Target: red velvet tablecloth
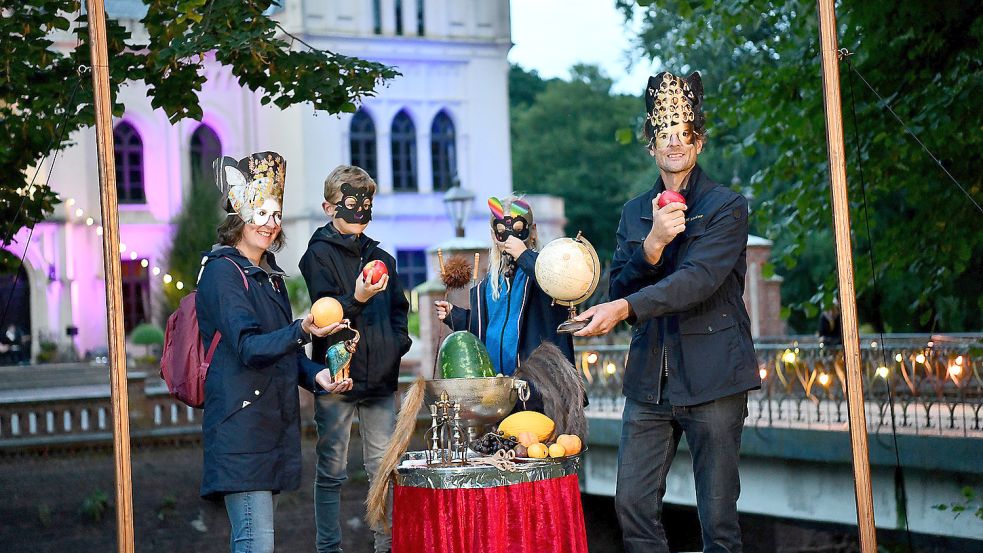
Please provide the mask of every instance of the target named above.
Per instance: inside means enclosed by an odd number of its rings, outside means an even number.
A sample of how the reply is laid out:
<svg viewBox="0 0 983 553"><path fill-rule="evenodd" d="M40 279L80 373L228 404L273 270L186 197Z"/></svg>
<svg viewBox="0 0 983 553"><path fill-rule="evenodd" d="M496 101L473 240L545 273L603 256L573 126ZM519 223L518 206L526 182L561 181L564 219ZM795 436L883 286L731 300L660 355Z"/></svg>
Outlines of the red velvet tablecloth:
<svg viewBox="0 0 983 553"><path fill-rule="evenodd" d="M393 519L393 553L587 553L587 543L577 474L555 478L487 488L461 489L437 489L396 485L394 492Z"/></svg>

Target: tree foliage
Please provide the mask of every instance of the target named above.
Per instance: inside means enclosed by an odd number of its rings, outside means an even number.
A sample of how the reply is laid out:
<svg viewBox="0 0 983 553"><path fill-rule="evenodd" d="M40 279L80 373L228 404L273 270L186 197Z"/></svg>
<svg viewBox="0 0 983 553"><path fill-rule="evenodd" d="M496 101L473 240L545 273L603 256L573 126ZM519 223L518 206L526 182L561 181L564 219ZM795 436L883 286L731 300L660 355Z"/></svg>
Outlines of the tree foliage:
<svg viewBox="0 0 983 553"><path fill-rule="evenodd" d="M979 330L983 325L983 235L979 230L983 216L966 194L983 204L983 183L977 153L983 149L982 114L977 104L983 92L983 4L967 0L939 3L879 0L837 4L839 45L855 53L847 59L884 99L880 101L843 61L840 65L856 277L861 317L878 328L900 332ZM832 221L827 160L816 2L803 0L639 0L645 8L635 43L639 55L658 59L667 68L681 73L699 69L704 75L712 145L722 148L733 159L752 159L750 184L754 191L754 225L775 241L775 270L785 277L783 300L799 318L814 318L819 306L830 302L837 286L833 246L816 243L817 229L827 233ZM964 195L888 111L890 106L968 191ZM630 15L635 3L621 0L617 3Z"/></svg>
<svg viewBox="0 0 983 553"><path fill-rule="evenodd" d="M552 194L564 198L567 221L566 233L571 236L580 230L593 244L603 262L611 260L616 243L614 232L623 204L634 195L652 185L657 176L657 168L642 146L634 143L624 144L615 137L624 128L639 128L645 105L640 98L610 93L612 81L593 66L578 65L573 68L571 81L554 80L543 81L534 73L513 66L510 82L513 105L511 113L512 137L513 189L520 193ZM521 101L516 101L515 91L520 91Z"/></svg>
<svg viewBox="0 0 983 553"><path fill-rule="evenodd" d="M229 69L242 86L260 93L262 103L284 108L309 101L315 109L329 113L354 112L360 98L372 94L375 87L399 74L392 67L321 50L297 49L283 38L276 21L263 14L273 0L143 0L148 10L141 22L147 32L146 43L136 41L118 21L107 20L110 81L113 98L126 81L144 80L153 107L163 110L171 121L203 117L198 97L205 79L204 62L210 56ZM7 225L0 229L0 245L7 245L18 230L50 214L59 199L43 182L33 182L27 171L45 156L66 146L72 132L95 124L91 76L78 70L90 65L87 24L78 0L3 0L0 22L0 59L4 62L0 81L0 177L0 220ZM114 116L123 114L122 104L113 105ZM75 47L65 42L67 36Z"/></svg>

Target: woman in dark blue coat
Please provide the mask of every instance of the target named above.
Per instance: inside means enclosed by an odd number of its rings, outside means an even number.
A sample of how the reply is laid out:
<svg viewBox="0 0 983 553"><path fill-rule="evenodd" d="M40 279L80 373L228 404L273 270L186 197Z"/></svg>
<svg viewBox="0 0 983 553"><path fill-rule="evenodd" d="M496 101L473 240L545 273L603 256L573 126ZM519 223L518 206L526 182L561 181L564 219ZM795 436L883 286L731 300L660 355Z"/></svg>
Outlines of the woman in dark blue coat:
<svg viewBox="0 0 983 553"><path fill-rule="evenodd" d="M284 158L272 152L260 152L238 162L228 157L215 161L216 181L225 196L228 216L218 230L218 244L205 258L195 303L202 343L209 344L216 331L222 333L206 379L203 429L204 461L201 495L206 498L224 499L232 527L230 545L232 551L273 552L273 513L278 492L299 488L301 472L300 426L298 385L315 393L344 392L351 389L351 380L334 383L329 370L307 359L303 349L313 335L323 337L339 330L339 324L318 328L309 313L303 320L293 320L283 275L271 252L282 247L281 210L285 170Z"/></svg>

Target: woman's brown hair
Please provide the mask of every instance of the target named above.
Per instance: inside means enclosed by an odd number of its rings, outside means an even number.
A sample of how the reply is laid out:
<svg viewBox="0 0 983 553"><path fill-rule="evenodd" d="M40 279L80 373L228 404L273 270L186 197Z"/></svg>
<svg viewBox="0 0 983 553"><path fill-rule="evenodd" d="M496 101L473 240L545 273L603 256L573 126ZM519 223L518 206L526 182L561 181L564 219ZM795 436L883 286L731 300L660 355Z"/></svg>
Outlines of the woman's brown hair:
<svg viewBox="0 0 983 553"><path fill-rule="evenodd" d="M217 242L222 245L234 247L241 240L246 224L238 214L232 213L227 216L217 229ZM280 232L274 240L268 251L277 252L285 245L285 235L281 226Z"/></svg>

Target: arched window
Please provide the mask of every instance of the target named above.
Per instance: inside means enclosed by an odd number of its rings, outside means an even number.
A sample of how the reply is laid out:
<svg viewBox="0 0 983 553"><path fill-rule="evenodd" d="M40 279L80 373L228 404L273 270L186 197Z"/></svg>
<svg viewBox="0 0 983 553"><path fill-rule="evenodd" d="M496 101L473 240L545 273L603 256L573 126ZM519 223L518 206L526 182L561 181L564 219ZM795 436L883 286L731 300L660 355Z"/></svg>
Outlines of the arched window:
<svg viewBox="0 0 983 553"><path fill-rule="evenodd" d="M374 34L382 34L381 9L381 4L380 0L372 0L373 30Z"/></svg>
<svg viewBox="0 0 983 553"><path fill-rule="evenodd" d="M395 35L403 35L403 8L401 0L394 0L395 22Z"/></svg>
<svg viewBox="0 0 983 553"><path fill-rule="evenodd" d="M351 164L362 168L375 180L377 173L376 133L374 123L370 115L363 110L359 110L353 117L350 126L350 146Z"/></svg>
<svg viewBox="0 0 983 553"><path fill-rule="evenodd" d="M456 160L455 131L453 122L445 112L441 111L435 116L431 129L431 147L433 174L433 191L446 191L454 185L453 181L457 173Z"/></svg>
<svg viewBox="0 0 983 553"><path fill-rule="evenodd" d="M411 119L405 111L401 111L394 118L391 129L392 171L393 175L393 191L417 191L416 162L416 138L415 127Z"/></svg>
<svg viewBox="0 0 983 553"><path fill-rule="evenodd" d="M425 0L417 0L417 33L420 37L425 35Z"/></svg>
<svg viewBox="0 0 983 553"><path fill-rule="evenodd" d="M191 178L194 185L210 182L212 177L212 162L222 155L221 143L217 135L209 126L202 124L193 133L190 140L190 160Z"/></svg>
<svg viewBox="0 0 983 553"><path fill-rule="evenodd" d="M145 203L143 149L142 139L134 127L125 121L117 125L114 130L116 178L118 202L136 204Z"/></svg>

